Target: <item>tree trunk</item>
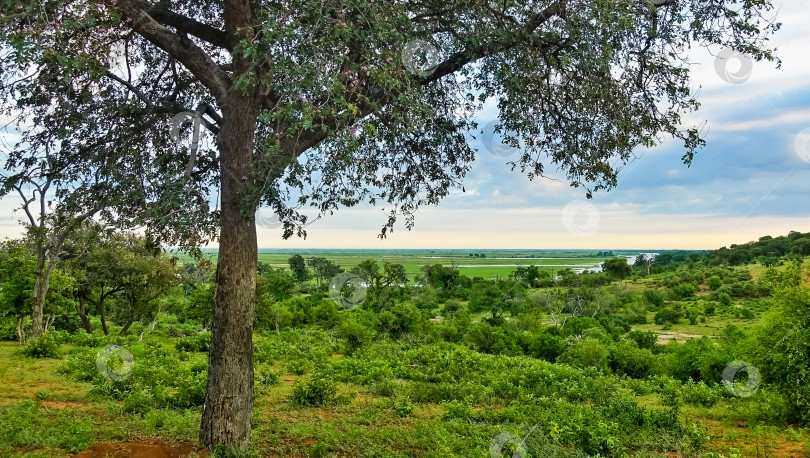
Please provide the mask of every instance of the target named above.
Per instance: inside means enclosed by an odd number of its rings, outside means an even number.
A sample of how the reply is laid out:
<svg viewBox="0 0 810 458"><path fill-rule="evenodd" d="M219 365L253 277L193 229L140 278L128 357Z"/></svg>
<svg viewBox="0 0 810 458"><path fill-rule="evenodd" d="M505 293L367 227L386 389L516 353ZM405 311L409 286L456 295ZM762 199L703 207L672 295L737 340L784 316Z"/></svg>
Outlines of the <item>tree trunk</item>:
<svg viewBox="0 0 810 458"><path fill-rule="evenodd" d="M128 320L124 326L121 330L119 334L119 336L124 336L130 327L134 322L135 320L135 316L133 315L131 316L130 316Z"/></svg>
<svg viewBox="0 0 810 458"><path fill-rule="evenodd" d="M45 301L49 288L49 281L58 259L56 255L61 249L63 236L60 236L60 240L51 249L50 255L46 251L44 245L37 247L37 263L35 273L34 296L34 300L32 316L32 337L35 338L40 336L47 332L48 327L43 325L43 314Z"/></svg>
<svg viewBox="0 0 810 458"><path fill-rule="evenodd" d="M21 314L17 318L17 333L18 343L21 345L25 345L26 341L24 326L24 319L25 315Z"/></svg>
<svg viewBox="0 0 810 458"><path fill-rule="evenodd" d="M99 299L97 305L97 309L99 313L102 329L105 336L109 335L108 326L107 328L105 309L104 301L105 297L102 295Z"/></svg>
<svg viewBox="0 0 810 458"><path fill-rule="evenodd" d="M44 302L48 287L48 282L49 278L45 278L46 273L51 269L45 269L46 259L44 247L41 242L37 248L37 256L35 274L34 297L31 334L32 338L36 338L40 336L44 333L43 324L43 318Z"/></svg>
<svg viewBox="0 0 810 458"><path fill-rule="evenodd" d="M254 212L244 217L241 211L240 187L249 182L251 163L254 146L254 133L259 108L253 100L236 90L230 92L223 105L223 119L218 139L221 156L221 228L217 263L206 398L202 416L199 439L204 446L213 449L219 444L242 451L249 449L253 406L254 373L252 341L255 299L257 259L257 245Z"/></svg>
<svg viewBox="0 0 810 458"><path fill-rule="evenodd" d="M85 300L84 296L79 296L77 299L76 311L82 322L83 326L85 330L88 334L92 334L92 326L90 321L86 313Z"/></svg>

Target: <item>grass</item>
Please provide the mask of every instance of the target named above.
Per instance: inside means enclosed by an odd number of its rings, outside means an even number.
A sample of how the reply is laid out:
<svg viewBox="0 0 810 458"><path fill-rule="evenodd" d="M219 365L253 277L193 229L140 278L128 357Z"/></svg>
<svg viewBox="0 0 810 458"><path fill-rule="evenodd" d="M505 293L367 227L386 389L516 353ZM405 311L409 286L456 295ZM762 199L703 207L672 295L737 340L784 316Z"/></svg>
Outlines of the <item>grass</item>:
<svg viewBox="0 0 810 458"><path fill-rule="evenodd" d="M403 418L392 407L390 399L371 394L365 387L351 384L340 384L339 393L347 397L350 402L324 408L315 407L297 408L287 402L295 382L309 377L284 374L278 384L262 391L255 402L253 444L262 456L378 456L387 457L410 456L488 456L488 443L504 428L497 425L444 418L446 408L434 403L415 403L415 410ZM195 442L200 415L199 408L183 410L153 409L142 415L125 413L117 402L90 394L90 385L72 380L55 372L62 360L56 359L37 360L21 356L16 343L4 342L0 344L0 456L67 457L95 443L135 440L157 436L170 441ZM750 410L736 400L723 401L711 408L682 406L681 418L686 424L697 423L710 435L709 453L702 456L807 456L810 433L807 429L783 428L762 424L751 418ZM659 410L667 409L654 394L637 397L645 408ZM272 363L273 370L283 373L284 360ZM510 432L523 435L531 429L530 424ZM342 356L334 354L332 359L341 360ZM63 356L70 346L63 346ZM640 456L666 456L645 454Z"/></svg>
<svg viewBox="0 0 810 458"><path fill-rule="evenodd" d="M465 276L487 278L508 277L518 265L537 265L543 270L553 274L565 268L595 268L607 257L596 257L594 251L506 251L485 250L474 254L487 254L486 258L469 256L470 252L466 250L344 250L281 250L259 249L258 261L276 267L288 268L288 258L295 254L300 254L306 258L321 256L331 260L347 271L367 259L403 264L410 278L419 273L422 266L436 264L447 266L456 265ZM178 257L181 262L193 262L192 258L181 252ZM210 251L205 253L216 262L216 251Z"/></svg>

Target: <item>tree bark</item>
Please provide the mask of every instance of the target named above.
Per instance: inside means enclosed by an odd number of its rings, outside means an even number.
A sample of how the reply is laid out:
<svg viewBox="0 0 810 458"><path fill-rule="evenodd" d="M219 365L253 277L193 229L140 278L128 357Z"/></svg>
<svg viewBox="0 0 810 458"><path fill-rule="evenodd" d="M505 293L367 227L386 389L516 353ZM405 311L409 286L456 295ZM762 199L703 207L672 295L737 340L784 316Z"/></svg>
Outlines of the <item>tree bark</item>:
<svg viewBox="0 0 810 458"><path fill-rule="evenodd" d="M46 268L46 259L44 242L38 241L36 266L35 273L34 296L34 301L32 315L32 323L31 334L32 338L36 338L42 335L45 331L43 325L43 314L45 297L48 289L51 267Z"/></svg>
<svg viewBox="0 0 810 458"><path fill-rule="evenodd" d="M77 299L76 311L82 322L83 326L85 330L88 334L92 334L92 326L90 321L86 313L85 300L84 296L79 296Z"/></svg>
<svg viewBox="0 0 810 458"><path fill-rule="evenodd" d="M121 330L119 334L119 336L124 336L130 327L134 322L135 321L135 317L136 316L132 315L125 324L123 328Z"/></svg>
<svg viewBox="0 0 810 458"><path fill-rule="evenodd" d="M97 305L97 309L99 313L102 329L105 335L105 336L109 335L108 327L107 327L105 310L104 301L104 296L102 295L99 299Z"/></svg>
<svg viewBox="0 0 810 458"><path fill-rule="evenodd" d="M254 315L257 260L257 244L254 217L255 211L243 216L239 189L249 182L254 143L254 133L260 108L252 97L236 90L230 92L223 104L223 119L218 139L221 156L221 229L217 263L206 398L202 416L199 439L204 446L212 449L220 444L243 451L249 449L253 404L254 375L252 339Z"/></svg>
<svg viewBox="0 0 810 458"><path fill-rule="evenodd" d="M17 316L17 333L18 343L21 345L25 345L26 341L25 333L24 328L24 319L25 315L21 314Z"/></svg>

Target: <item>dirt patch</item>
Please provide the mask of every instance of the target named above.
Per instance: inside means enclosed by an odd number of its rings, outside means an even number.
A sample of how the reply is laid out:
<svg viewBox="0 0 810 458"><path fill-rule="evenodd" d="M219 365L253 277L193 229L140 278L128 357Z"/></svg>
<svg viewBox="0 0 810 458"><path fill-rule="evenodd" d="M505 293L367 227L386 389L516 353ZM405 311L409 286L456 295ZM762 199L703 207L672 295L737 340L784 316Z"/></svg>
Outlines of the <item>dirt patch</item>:
<svg viewBox="0 0 810 458"><path fill-rule="evenodd" d="M75 455L75 458L102 458L106 457L125 458L174 458L197 457L206 457L210 456L209 450L198 449L196 445L191 443L185 443L171 444L155 439L155 440L108 443L97 444Z"/></svg>
<svg viewBox="0 0 810 458"><path fill-rule="evenodd" d="M673 340L682 343L689 339L696 338L694 339L699 339L703 336L690 334L675 332L659 331L657 337L657 343L663 345L668 343Z"/></svg>
<svg viewBox="0 0 810 458"><path fill-rule="evenodd" d="M43 400L45 401L41 401L41 405L48 408L59 409L70 408L74 408L87 405L86 404L77 402L52 401Z"/></svg>

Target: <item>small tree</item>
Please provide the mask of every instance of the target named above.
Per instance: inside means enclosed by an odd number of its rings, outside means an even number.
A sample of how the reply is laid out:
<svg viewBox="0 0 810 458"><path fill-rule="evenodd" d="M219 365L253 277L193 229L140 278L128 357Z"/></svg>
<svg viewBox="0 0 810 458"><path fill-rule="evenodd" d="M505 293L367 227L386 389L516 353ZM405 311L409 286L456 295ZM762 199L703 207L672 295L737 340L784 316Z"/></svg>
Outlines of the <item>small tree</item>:
<svg viewBox="0 0 810 458"><path fill-rule="evenodd" d="M313 269L318 285L321 285L322 281L329 282L331 278L340 273L344 270L332 261L323 257L311 257L308 261L309 267Z"/></svg>
<svg viewBox="0 0 810 458"><path fill-rule="evenodd" d="M288 259L289 266L291 271L299 283L304 282L309 278L309 273L306 266L305 260L300 254L296 254Z"/></svg>
<svg viewBox="0 0 810 458"><path fill-rule="evenodd" d="M602 270L614 279L622 280L631 274L632 270L628 264L626 258L620 257L605 260L602 266Z"/></svg>

